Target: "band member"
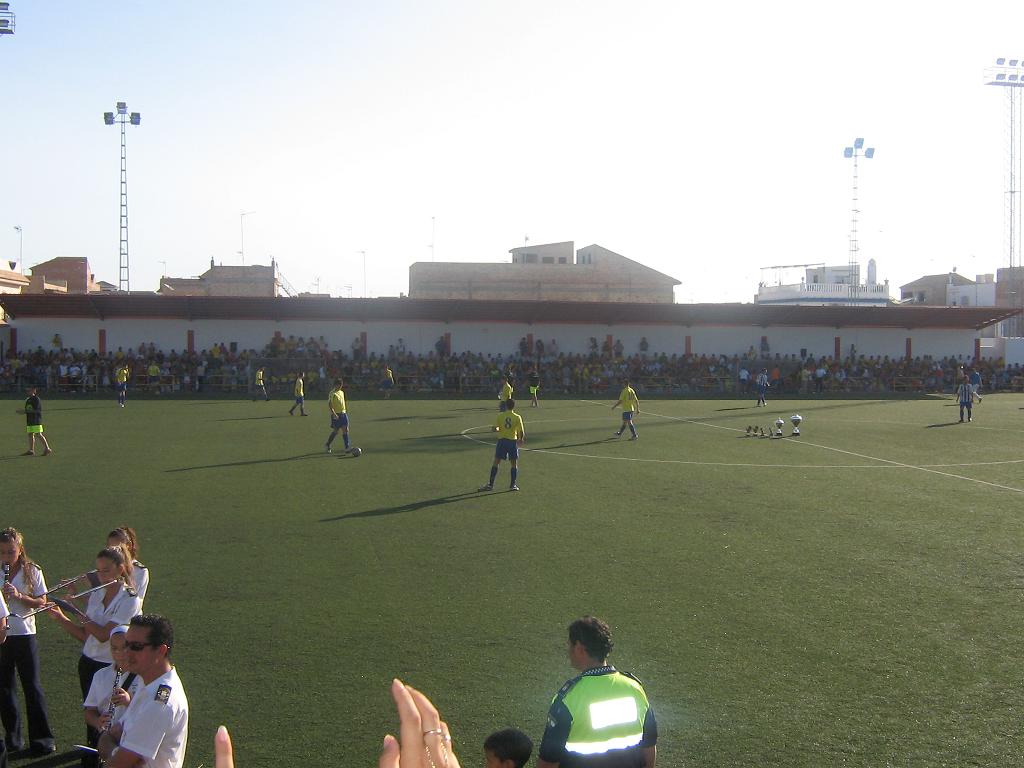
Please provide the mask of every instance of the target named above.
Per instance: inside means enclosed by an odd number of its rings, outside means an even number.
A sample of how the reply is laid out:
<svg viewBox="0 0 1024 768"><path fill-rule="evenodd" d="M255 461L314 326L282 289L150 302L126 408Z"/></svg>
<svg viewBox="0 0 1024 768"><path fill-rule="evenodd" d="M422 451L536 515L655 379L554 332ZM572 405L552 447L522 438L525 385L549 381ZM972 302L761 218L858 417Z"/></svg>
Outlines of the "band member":
<svg viewBox="0 0 1024 768"><path fill-rule="evenodd" d="M126 636L127 669L141 678L143 686L132 700L122 721L105 733L99 742L99 753L109 768L182 768L187 742L188 720L188 702L180 680L170 658L173 641L173 628L167 619L154 613L133 617Z"/></svg>
<svg viewBox="0 0 1024 768"><path fill-rule="evenodd" d="M141 611L148 590L150 575L149 569L138 560L139 544L137 533L132 527L122 526L112 530L107 536L107 547L125 546L132 560L132 574L135 588L138 594L140 601L139 611Z"/></svg>
<svg viewBox="0 0 1024 768"><path fill-rule="evenodd" d="M128 626L122 625L112 629L110 640L111 653L115 663L101 669L94 675L90 689L83 704L86 724L103 733L122 720L128 705L142 685L141 680L137 675L126 670L127 654L125 643Z"/></svg>
<svg viewBox="0 0 1024 768"><path fill-rule="evenodd" d="M128 623L132 617L138 614L141 603L133 586L131 558L124 547L108 547L99 552L96 559L96 574L104 588L90 593L84 612L75 606L74 621L58 607L48 611L71 636L83 643L82 654L79 659L78 668L83 701L88 694L94 674L99 670L113 663L109 640L111 631L117 626ZM87 725L87 744L95 747L99 734L93 727Z"/></svg>
<svg viewBox="0 0 1024 768"><path fill-rule="evenodd" d="M41 756L54 752L54 736L48 721L48 712L44 693L40 683L35 616L21 619L12 614L8 619L8 639L0 648L0 714L8 747L17 752L24 748L20 709L15 684L15 672L20 679L25 699L30 754ZM13 614L27 614L46 603L45 597L34 597L45 594L47 587L42 571L27 555L22 534L12 527L0 531L0 560L4 572L3 595Z"/></svg>

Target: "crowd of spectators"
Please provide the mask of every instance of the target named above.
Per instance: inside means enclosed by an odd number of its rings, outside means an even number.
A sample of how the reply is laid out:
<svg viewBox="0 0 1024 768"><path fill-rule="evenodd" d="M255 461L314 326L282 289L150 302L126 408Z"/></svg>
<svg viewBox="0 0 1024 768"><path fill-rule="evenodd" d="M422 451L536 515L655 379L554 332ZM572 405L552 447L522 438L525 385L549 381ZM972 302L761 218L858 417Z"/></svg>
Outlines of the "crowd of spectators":
<svg viewBox="0 0 1024 768"><path fill-rule="evenodd" d="M264 367L268 391L289 392L297 372L304 371L307 393L326 392L326 382L341 376L350 390L374 390L384 381L386 367L392 368L398 391L494 392L508 372L520 384L534 367L540 374L542 393L597 394L616 387L627 377L638 392L672 394L710 394L739 395L748 393L761 370L767 371L773 392L780 394L871 393L901 392L952 393L964 368L978 367L985 391L1024 389L1024 372L1019 365L1005 366L1001 360L974 361L960 356L899 358L858 355L853 348L845 359L772 354L752 348L742 355L685 355L650 352L644 338L637 353L625 355L621 343L592 341L588 354L561 353L555 340L527 345L525 337L511 354L469 353L449 354L443 337L429 354L413 354L399 338L385 356L366 352L358 336L347 351L331 350L324 339L276 336L261 350L238 350L234 344L221 343L199 352L160 351L152 342L99 355L95 350L83 351L52 346L8 356L0 365L0 389L11 391L34 385L48 391L112 390L115 369L126 361L131 369L130 386L155 392L249 391L257 367Z"/></svg>

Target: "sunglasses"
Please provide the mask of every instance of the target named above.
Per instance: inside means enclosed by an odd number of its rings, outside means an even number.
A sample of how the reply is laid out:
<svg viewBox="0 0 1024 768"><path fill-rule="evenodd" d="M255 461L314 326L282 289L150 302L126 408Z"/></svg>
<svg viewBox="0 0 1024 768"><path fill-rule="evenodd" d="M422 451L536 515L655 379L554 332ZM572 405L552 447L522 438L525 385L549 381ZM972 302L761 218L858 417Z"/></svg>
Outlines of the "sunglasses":
<svg viewBox="0 0 1024 768"><path fill-rule="evenodd" d="M139 652L143 650L148 646L156 647L160 644L152 642L143 642L134 641L125 643L125 648L132 651Z"/></svg>

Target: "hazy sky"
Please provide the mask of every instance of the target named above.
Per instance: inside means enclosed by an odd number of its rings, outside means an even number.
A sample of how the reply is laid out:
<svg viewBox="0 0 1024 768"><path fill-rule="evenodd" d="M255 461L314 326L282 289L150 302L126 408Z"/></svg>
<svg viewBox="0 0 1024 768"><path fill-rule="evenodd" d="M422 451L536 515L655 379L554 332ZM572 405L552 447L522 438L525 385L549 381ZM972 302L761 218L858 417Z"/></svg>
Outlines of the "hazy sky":
<svg viewBox="0 0 1024 768"><path fill-rule="evenodd" d="M127 1L11 0L18 34L0 38L0 147L0 258L17 259L21 224L27 266L58 256L86 256L98 279L118 283L119 128L103 125L102 114L120 100L143 115L141 127L129 127L128 152L132 289L156 289L160 274L194 276L216 262L240 264L240 212L245 210L245 262L266 264L272 254L295 289L363 295L362 250L366 250L368 295L406 293L410 263L431 260L432 217L436 217L435 260L501 262L523 241L597 243L680 279L678 301L750 301L767 265L848 261L852 166L842 149L862 135L877 154L861 164L861 262L873 257L893 289L923 274L957 269L971 277L1007 264L1004 221L1007 119L1004 89L984 86L984 71L999 56L1024 56L1024 2L1005 0L974 5L948 2L789 3L567 0L366 0Z"/></svg>

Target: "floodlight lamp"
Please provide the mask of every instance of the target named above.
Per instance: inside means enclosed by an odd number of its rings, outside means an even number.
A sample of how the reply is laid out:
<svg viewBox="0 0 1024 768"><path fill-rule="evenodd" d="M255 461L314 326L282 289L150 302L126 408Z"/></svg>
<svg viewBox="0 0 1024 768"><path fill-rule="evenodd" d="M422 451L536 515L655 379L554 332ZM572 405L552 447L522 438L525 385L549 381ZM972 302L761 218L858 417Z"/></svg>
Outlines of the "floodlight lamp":
<svg viewBox="0 0 1024 768"><path fill-rule="evenodd" d="M137 112L132 112L130 115L130 123L136 126L140 125L141 119L141 114Z"/></svg>
<svg viewBox="0 0 1024 768"><path fill-rule="evenodd" d="M855 139L854 148L856 149L860 149L862 148L864 143L864 139L862 138L857 138Z"/></svg>
<svg viewBox="0 0 1024 768"><path fill-rule="evenodd" d="M1006 79L1006 74L1004 73L998 73L996 76L996 80L999 81L1005 81Z"/></svg>
<svg viewBox="0 0 1024 768"><path fill-rule="evenodd" d="M864 156L869 159L873 158L875 150L874 148L868 148L865 150L865 154Z"/></svg>
<svg viewBox="0 0 1024 768"><path fill-rule="evenodd" d="M1012 67L1016 67L1018 64L1018 60L1014 59L1013 59L1008 62L1008 66Z"/></svg>
<svg viewBox="0 0 1024 768"><path fill-rule="evenodd" d="M844 156L845 158L849 158L853 157L853 148L851 147L846 147L844 150Z"/></svg>
<svg viewBox="0 0 1024 768"><path fill-rule="evenodd" d="M114 112L105 112L103 116L105 125L114 125Z"/></svg>
<svg viewBox="0 0 1024 768"><path fill-rule="evenodd" d="M0 12L4 12L9 10L9 7L10 3L5 1L4 2L0 2Z"/></svg>
<svg viewBox="0 0 1024 768"><path fill-rule="evenodd" d="M1003 66L1005 64L1006 60L1005 58L997 58L995 63L999 66Z"/></svg>
<svg viewBox="0 0 1024 768"><path fill-rule="evenodd" d="M127 112L126 102L117 102L116 107L118 114L126 114Z"/></svg>

